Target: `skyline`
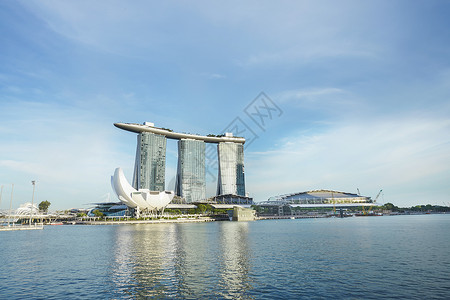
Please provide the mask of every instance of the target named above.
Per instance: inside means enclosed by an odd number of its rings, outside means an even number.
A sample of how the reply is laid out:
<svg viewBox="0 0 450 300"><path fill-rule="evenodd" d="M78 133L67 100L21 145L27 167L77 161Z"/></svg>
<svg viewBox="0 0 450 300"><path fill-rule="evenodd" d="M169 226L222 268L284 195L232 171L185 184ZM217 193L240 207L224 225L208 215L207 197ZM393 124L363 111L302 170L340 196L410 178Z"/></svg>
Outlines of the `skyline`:
<svg viewBox="0 0 450 300"><path fill-rule="evenodd" d="M286 1L282 4L265 1L214 3L204 1L152 3L145 1L129 3L121 1L2 1L0 5L0 86L0 185L4 185L0 210L9 207L10 184L15 183L14 208L32 199L32 180L36 180L35 204L48 199L52 204L50 209L65 209L103 201L108 193L113 195L109 180L116 167L122 167L127 178L131 183L136 149L136 135L114 128L113 123L134 123L153 122L155 126L202 135L221 133L237 120L251 131L244 150L246 190L255 201L262 201L279 194L325 189L356 193L358 187L362 195L374 197L381 188L384 192L384 201L400 206L423 204L449 205L450 199L450 47L450 4L446 1L342 1L337 5L331 1ZM174 190L177 165L177 144L168 140L166 158L166 188ZM261 91L276 106L272 118L252 119L252 103L261 99ZM207 196L215 195L216 183L207 182Z"/></svg>

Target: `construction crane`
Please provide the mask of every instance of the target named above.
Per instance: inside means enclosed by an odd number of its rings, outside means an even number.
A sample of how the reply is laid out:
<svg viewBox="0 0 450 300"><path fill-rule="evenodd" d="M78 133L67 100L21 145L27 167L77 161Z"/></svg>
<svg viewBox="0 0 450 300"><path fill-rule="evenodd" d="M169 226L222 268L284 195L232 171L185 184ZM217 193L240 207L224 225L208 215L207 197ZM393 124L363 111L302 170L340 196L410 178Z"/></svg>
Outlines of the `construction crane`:
<svg viewBox="0 0 450 300"><path fill-rule="evenodd" d="M363 214L366 215L370 212L373 206L372 204L366 212L364 205L362 208L363 208ZM381 194L382 194L382 188L378 193L374 200L373 199L373 203L377 203L376 202Z"/></svg>
<svg viewBox="0 0 450 300"><path fill-rule="evenodd" d="M382 193L382 189L381 189L375 198L373 202L376 203L376 202L381 194Z"/></svg>
<svg viewBox="0 0 450 300"><path fill-rule="evenodd" d="M336 212L335 203L334 194L332 191L331 196L332 194L333 209L333 214L334 216Z"/></svg>

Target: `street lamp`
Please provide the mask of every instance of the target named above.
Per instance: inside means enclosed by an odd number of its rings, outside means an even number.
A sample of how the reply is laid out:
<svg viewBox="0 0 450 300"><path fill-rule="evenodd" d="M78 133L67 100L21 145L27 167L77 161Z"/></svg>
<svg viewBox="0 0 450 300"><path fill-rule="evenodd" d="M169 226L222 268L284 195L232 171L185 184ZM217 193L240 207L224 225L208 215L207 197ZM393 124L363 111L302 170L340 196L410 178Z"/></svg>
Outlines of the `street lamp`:
<svg viewBox="0 0 450 300"><path fill-rule="evenodd" d="M31 228L32 217L32 213L34 200L35 186L36 181L31 181L31 182L33 186L32 201L30 210L30 214L29 225Z"/></svg>
<svg viewBox="0 0 450 300"><path fill-rule="evenodd" d="M2 195L3 189L3 185L1 185L0 194L0 208L1 206Z"/></svg>
<svg viewBox="0 0 450 300"><path fill-rule="evenodd" d="M8 227L10 226L11 216L12 204L13 196L14 184L12 184L11 193L10 205L9 210L8 226Z"/></svg>

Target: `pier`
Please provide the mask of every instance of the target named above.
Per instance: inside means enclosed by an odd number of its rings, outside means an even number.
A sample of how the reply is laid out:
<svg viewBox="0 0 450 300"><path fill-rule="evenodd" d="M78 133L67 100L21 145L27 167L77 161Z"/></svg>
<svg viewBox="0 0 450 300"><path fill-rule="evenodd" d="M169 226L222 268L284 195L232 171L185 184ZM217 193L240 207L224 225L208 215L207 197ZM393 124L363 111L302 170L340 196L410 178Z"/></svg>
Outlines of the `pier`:
<svg viewBox="0 0 450 300"><path fill-rule="evenodd" d="M0 231L9 231L28 230L38 230L43 229L43 224L41 223L33 223L35 224L27 225L19 225L15 224L0 226Z"/></svg>

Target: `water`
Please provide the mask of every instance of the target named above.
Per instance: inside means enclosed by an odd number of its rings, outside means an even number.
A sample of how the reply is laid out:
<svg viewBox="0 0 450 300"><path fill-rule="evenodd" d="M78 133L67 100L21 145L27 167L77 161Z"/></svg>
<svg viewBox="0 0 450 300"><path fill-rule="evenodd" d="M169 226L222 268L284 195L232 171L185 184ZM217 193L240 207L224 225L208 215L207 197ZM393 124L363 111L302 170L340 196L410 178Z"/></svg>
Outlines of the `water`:
<svg viewBox="0 0 450 300"><path fill-rule="evenodd" d="M424 299L450 299L450 215L421 215L417 216L366 217L339 219L310 219L245 222L229 222L104 226L46 226L44 230L0 232L0 299L134 299L151 298L288 299L311 298L368 299L391 298Z"/></svg>

